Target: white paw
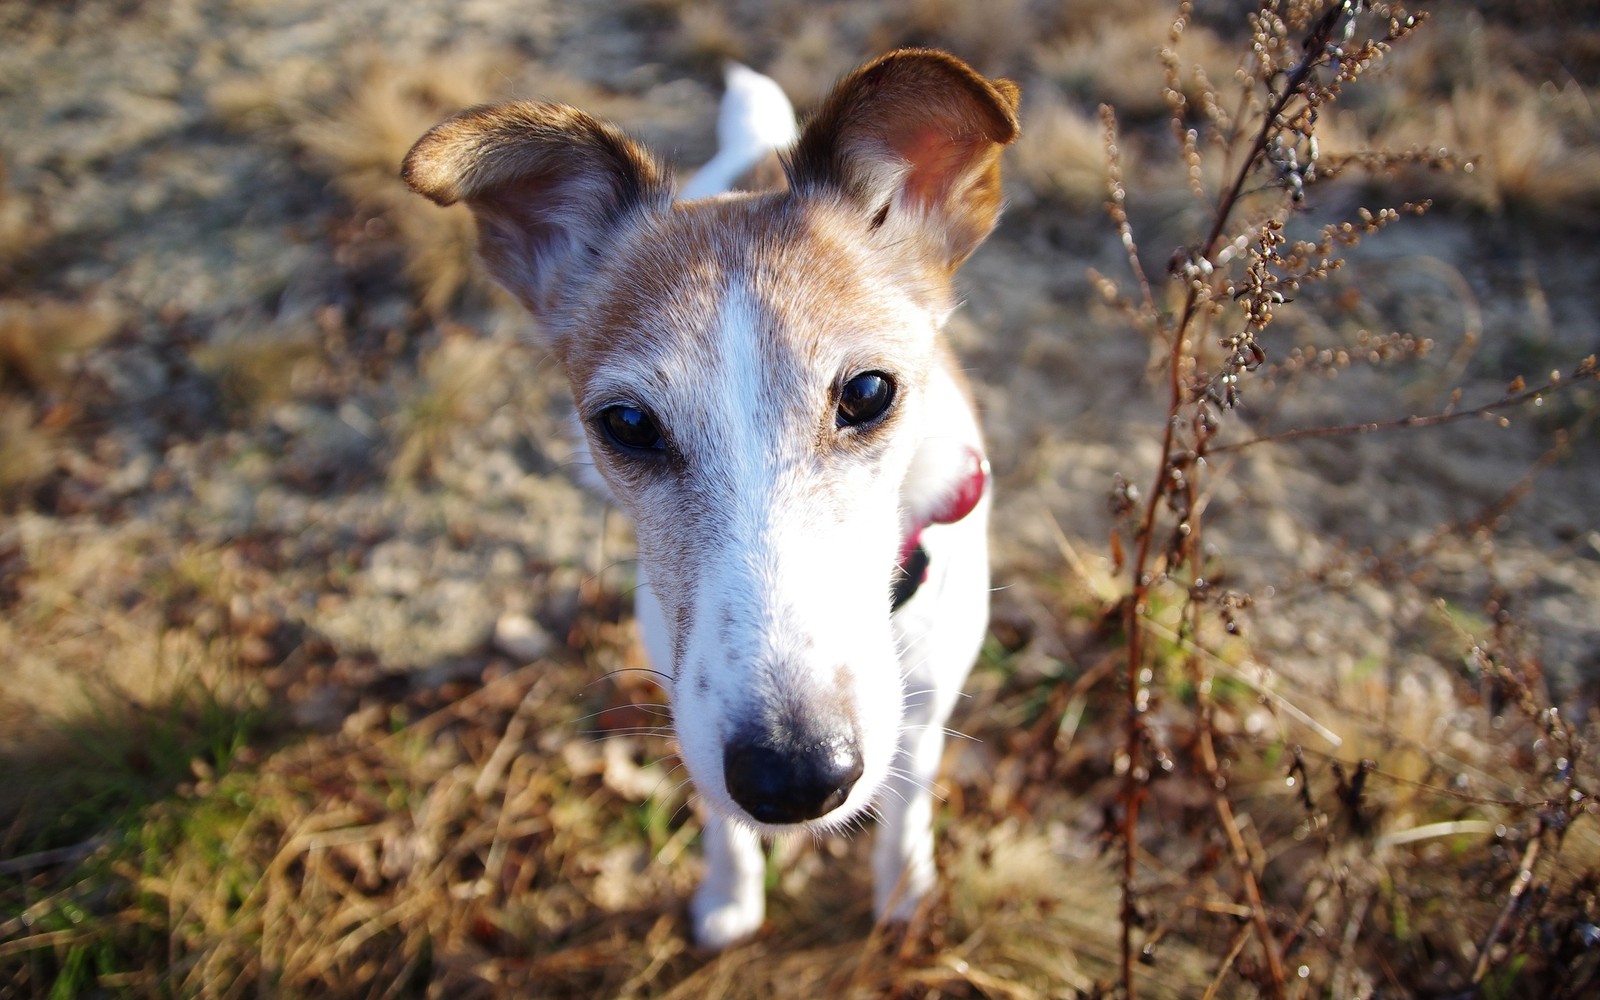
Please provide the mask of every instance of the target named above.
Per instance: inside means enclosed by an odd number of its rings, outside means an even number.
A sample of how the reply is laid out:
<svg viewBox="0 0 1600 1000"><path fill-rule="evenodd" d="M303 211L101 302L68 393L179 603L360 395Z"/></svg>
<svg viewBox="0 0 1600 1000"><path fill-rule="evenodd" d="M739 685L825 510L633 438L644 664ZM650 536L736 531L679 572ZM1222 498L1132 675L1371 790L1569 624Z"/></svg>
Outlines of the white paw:
<svg viewBox="0 0 1600 1000"><path fill-rule="evenodd" d="M930 820L924 808L926 796L921 796L904 810L891 813L888 822L878 833L873 855L874 913L880 921L905 923L913 917L924 898L936 886L937 874L933 856L933 839Z"/></svg>
<svg viewBox="0 0 1600 1000"><path fill-rule="evenodd" d="M905 923L910 921L926 896L934 888L935 878L931 863L926 866L915 865L903 870L903 875L889 882L879 881L875 885L874 913L880 922L893 923Z"/></svg>
<svg viewBox="0 0 1600 1000"><path fill-rule="evenodd" d="M764 899L761 893L720 892L708 882L700 886L690 903L690 915L694 940L700 948L719 951L752 935L759 929L764 919Z"/></svg>

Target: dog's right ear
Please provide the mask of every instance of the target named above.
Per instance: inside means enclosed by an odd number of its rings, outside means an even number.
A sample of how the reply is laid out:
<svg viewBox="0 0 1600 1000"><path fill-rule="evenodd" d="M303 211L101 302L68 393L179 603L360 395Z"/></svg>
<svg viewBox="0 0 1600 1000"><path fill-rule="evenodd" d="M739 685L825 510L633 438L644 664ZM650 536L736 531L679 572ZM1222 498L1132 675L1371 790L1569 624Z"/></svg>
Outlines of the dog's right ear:
<svg viewBox="0 0 1600 1000"><path fill-rule="evenodd" d="M465 201L477 219L480 251L492 275L536 316L543 317L557 303L568 276L601 252L632 213L669 207L672 189L664 171L652 157L618 130L568 106L534 101L472 107L437 125L416 142L404 160L401 175L411 189L443 206Z"/></svg>

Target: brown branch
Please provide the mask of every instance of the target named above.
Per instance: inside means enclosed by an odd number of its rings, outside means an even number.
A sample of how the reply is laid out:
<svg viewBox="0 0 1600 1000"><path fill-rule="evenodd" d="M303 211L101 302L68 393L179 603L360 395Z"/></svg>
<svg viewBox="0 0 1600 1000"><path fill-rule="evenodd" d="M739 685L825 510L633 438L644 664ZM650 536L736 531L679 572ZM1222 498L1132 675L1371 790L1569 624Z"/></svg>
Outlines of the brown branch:
<svg viewBox="0 0 1600 1000"><path fill-rule="evenodd" d="M1345 5L1335 3L1324 13L1303 43L1306 55L1290 72L1266 114L1249 153L1240 168L1228 193L1219 201L1213 225L1197 256L1209 260L1257 162L1266 152L1273 134L1284 127L1283 113L1294 99L1299 96L1326 49L1338 20L1345 12Z"/></svg>
<svg viewBox="0 0 1600 1000"><path fill-rule="evenodd" d="M1327 59L1342 18L1354 17L1355 7L1333 2L1304 30L1299 61L1282 69L1264 47L1241 99L1262 83L1267 95L1253 140L1213 208L1211 228L1198 246L1182 253L1196 266L1176 272L1187 277L1183 304L1173 324L1156 305L1150 277L1142 263L1126 210L1114 113L1106 105L1101 107L1108 166L1108 212L1119 233L1140 295L1144 321L1166 346L1167 404L1158 467L1135 529L1130 591L1121 610L1126 630L1126 770L1122 786L1121 959L1124 996L1135 998L1133 929L1136 922L1135 885L1138 849L1138 820L1151 745L1145 722L1151 676L1142 622L1157 580L1188 564L1197 583L1204 569L1196 564L1200 518L1195 508L1196 475L1184 474L1191 460L1206 457L1215 427L1199 415L1185 432L1184 407L1194 402L1186 377L1200 358L1191 341L1203 333L1205 309L1216 291L1212 258L1241 205L1251 180L1270 156L1275 140L1286 131L1295 131L1320 100L1331 99L1338 85L1319 89L1313 77ZM1277 997L1286 994L1281 955L1251 863L1223 791L1215 791L1215 805L1234 846L1234 855L1250 899L1252 916ZM1179 530L1162 556L1153 548L1164 507L1180 517ZM1201 728L1213 784L1219 772L1203 708ZM1177 92L1176 54L1163 50L1170 91ZM1191 588L1188 615L1196 630L1202 597ZM1273 218L1261 237L1264 255L1277 244L1269 241L1281 219ZM1183 100L1169 95L1174 128L1180 130ZM1173 50L1189 9L1183 4L1170 36ZM1179 139L1193 171L1195 152L1186 130ZM1229 158L1241 139L1237 130L1229 142ZM1297 101L1304 103L1290 116Z"/></svg>
<svg viewBox="0 0 1600 1000"><path fill-rule="evenodd" d="M1106 209L1123 244L1129 265L1139 289L1143 314L1153 326L1152 332L1159 339L1166 338L1166 331L1156 304L1147 272L1143 265L1126 210L1126 190L1122 182L1120 149L1115 111L1110 105L1102 104L1098 108L1102 126L1108 172Z"/></svg>
<svg viewBox="0 0 1600 1000"><path fill-rule="evenodd" d="M1368 780L1379 779L1393 784L1428 792L1433 795L1465 804L1498 807L1521 813L1534 810L1562 807L1568 803L1564 798L1548 796L1536 799L1520 798L1500 798L1474 794L1385 771L1380 766L1372 765L1367 768ZM1400 734L1389 733L1385 736L1391 738L1396 746L1427 754L1432 748L1419 741L1406 738ZM1334 753L1319 751L1309 747L1300 747L1302 753L1324 762L1350 764L1351 762ZM1445 759L1458 766L1461 762L1451 758Z"/></svg>
<svg viewBox="0 0 1600 1000"><path fill-rule="evenodd" d="M1128 715L1126 729L1127 772L1124 785L1122 901L1120 950L1125 994L1128 1000L1136 1000L1132 932L1135 916L1134 889L1143 731L1143 711L1148 702L1144 679L1145 650L1139 621L1144 613L1152 583L1150 553L1160 508L1168 492L1172 473L1171 458L1181 410L1186 398L1183 375L1189 333L1200 301L1200 282L1190 280L1181 317L1169 337L1167 418L1163 432L1160 463L1137 534L1136 556L1132 564L1133 589L1126 606ZM1307 82L1344 8L1337 4L1324 14L1305 42L1306 55L1290 74L1264 115L1261 127L1231 186L1216 208L1212 227L1195 258L1209 260L1275 130L1282 128L1281 115ZM1119 230L1135 277L1159 333L1164 332L1126 214L1115 143L1115 119L1109 107L1102 107L1110 169L1108 209ZM1263 947L1275 969L1274 980L1282 993L1282 972L1270 934L1262 934Z"/></svg>

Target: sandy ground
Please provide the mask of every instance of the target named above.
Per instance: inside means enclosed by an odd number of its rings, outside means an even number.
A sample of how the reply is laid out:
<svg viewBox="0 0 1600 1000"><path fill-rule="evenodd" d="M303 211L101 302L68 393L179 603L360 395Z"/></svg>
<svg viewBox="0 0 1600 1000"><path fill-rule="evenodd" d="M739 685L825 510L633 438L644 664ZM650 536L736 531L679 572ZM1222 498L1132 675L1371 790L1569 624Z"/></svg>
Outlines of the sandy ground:
<svg viewBox="0 0 1600 1000"><path fill-rule="evenodd" d="M442 317L421 310L392 227L374 206L354 203L300 129L360 87L364 67L415 65L448 53L491 51L490 90L585 99L688 166L707 155L717 93L713 61L686 43L668 5L344 2L193 2L10 6L1 14L0 137L11 219L28 237L8 254L12 303L95 304L116 317L111 335L69 359L67 376L45 388L4 387L72 413L49 486L0 520L0 545L23 552L27 578L75 607L114 608L187 554L220 552L230 615L274 621L280 654L308 637L379 671L439 671L485 650L498 621L531 628L535 649L585 579L626 586L628 532L568 475L564 389L512 308L476 292ZM1369 658L1401 667L1443 599L1476 612L1492 578L1507 590L1562 697L1588 704L1600 666L1600 440L1592 396L1506 414L1509 420L1252 448L1216 482L1210 540L1233 586L1256 593L1259 656L1290 676L1335 679ZM965 306L950 328L984 410L997 476L997 609L1016 621L1035 613L1029 589L1066 572L1051 523L1059 524L1092 573L1107 573L1108 494L1117 473L1145 489L1155 470L1159 392L1146 376L1152 349L1091 291L1087 268L1125 275L1116 238L1100 214L1015 187L1011 213L964 273ZM1437 213L1371 239L1329 285L1297 303L1265 341L1275 361L1301 343L1350 343L1353 329L1406 330L1437 342L1422 362L1250 389L1234 434L1436 411L1457 385L1466 404L1494 399L1517 374L1535 380L1600 348L1600 262L1578 233ZM1352 572L1349 553L1426 539L1441 523L1472 518L1514 486L1549 446L1557 418L1581 420L1569 453L1543 472L1530 496L1495 521L1494 559L1487 576L1480 542L1454 539L1433 550L1422 584ZM64 664L117 673L137 666L91 635L28 631L26 607L13 620L6 711L15 723L33 702L65 696ZM828 7L836 48L762 42L789 83L817 78L815 90L882 40L871 18ZM1134 217L1152 259L1163 259L1191 219L1173 197L1134 190ZM427 475L398 484L390 471L410 441L426 454ZM446 399L436 432L419 413L442 385L461 385L470 399ZM1323 203L1352 210L1362 195L1344 187ZM1031 68L996 66L1028 85Z"/></svg>

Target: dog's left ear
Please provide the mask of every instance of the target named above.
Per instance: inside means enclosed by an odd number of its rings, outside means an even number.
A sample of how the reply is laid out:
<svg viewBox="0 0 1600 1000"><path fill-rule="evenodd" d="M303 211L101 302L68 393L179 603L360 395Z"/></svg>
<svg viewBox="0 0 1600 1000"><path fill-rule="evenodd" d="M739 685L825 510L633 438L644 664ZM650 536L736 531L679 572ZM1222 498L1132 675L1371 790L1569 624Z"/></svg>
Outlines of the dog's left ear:
<svg viewBox="0 0 1600 1000"><path fill-rule="evenodd" d="M809 120L787 164L791 188L801 195L832 189L841 191L861 206L874 227L902 218L928 228L927 236L946 251L948 267L953 271L992 230L1001 208L1000 152L1019 135L1019 88L1009 80L988 80L957 58L935 50L907 49L890 53L846 77Z"/></svg>

